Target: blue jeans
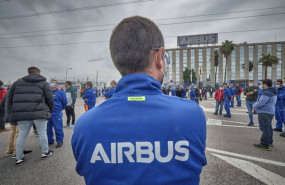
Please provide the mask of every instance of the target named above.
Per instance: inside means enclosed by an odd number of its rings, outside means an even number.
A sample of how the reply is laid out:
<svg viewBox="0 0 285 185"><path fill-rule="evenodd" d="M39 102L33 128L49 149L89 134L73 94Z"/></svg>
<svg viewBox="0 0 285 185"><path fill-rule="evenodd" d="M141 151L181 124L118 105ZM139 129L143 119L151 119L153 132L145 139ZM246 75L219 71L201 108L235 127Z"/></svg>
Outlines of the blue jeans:
<svg viewBox="0 0 285 185"><path fill-rule="evenodd" d="M199 97L195 97L195 102L199 104Z"/></svg>
<svg viewBox="0 0 285 185"><path fill-rule="evenodd" d="M224 100L224 106L226 111L226 115L231 116L230 107L230 101L228 100Z"/></svg>
<svg viewBox="0 0 285 185"><path fill-rule="evenodd" d="M222 101L220 101L216 100L216 109L215 113L218 113L218 109L219 110L219 114L222 114L223 106L224 102Z"/></svg>
<svg viewBox="0 0 285 185"><path fill-rule="evenodd" d="M24 150L26 139L28 135L33 124L35 124L38 132L40 141L42 155L48 152L48 146L47 131L46 133L47 127L47 120L39 119L40 120L22 121L18 121L18 126L19 134L17 139L16 148L16 154L17 160L22 159L24 156L23 152Z"/></svg>
<svg viewBox="0 0 285 185"><path fill-rule="evenodd" d="M277 122L276 123L276 129L282 129L284 121L284 116L285 116L284 112L283 108L284 110L283 106L279 105L276 104L275 109L275 118Z"/></svg>
<svg viewBox="0 0 285 185"><path fill-rule="evenodd" d="M236 95L237 105L239 108L241 105L241 99L240 95Z"/></svg>
<svg viewBox="0 0 285 185"><path fill-rule="evenodd" d="M62 143L63 141L64 136L63 127L63 123L62 119L63 115L62 111L60 112L52 113L51 119L48 121L47 125L47 129L48 143L50 144L54 143L54 138L53 127L54 129L56 138L56 142L58 143Z"/></svg>
<svg viewBox="0 0 285 185"><path fill-rule="evenodd" d="M255 102L247 101L246 100L246 104L248 111L250 122L251 123L253 123L253 111L252 113L253 109L253 104L256 102L254 101Z"/></svg>
<svg viewBox="0 0 285 185"><path fill-rule="evenodd" d="M272 124L272 120L274 116L274 115L262 113L259 113L258 116L259 125L261 132L262 130L262 135L260 141L261 144L266 147L268 147L270 146L268 145L273 143L273 135Z"/></svg>

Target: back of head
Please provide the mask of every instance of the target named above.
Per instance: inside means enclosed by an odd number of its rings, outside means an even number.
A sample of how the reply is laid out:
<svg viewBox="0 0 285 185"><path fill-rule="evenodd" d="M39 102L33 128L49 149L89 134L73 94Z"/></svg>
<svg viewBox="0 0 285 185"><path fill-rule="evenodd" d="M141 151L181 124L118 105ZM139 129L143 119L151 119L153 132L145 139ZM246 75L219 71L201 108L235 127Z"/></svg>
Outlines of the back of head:
<svg viewBox="0 0 285 185"><path fill-rule="evenodd" d="M3 85L3 81L0 80L0 87Z"/></svg>
<svg viewBox="0 0 285 185"><path fill-rule="evenodd" d="M93 83L90 81L89 81L85 83L87 84L85 85L89 85L87 86L91 87L93 86Z"/></svg>
<svg viewBox="0 0 285 185"><path fill-rule="evenodd" d="M150 65L151 48L157 48L164 47L164 41L163 36L161 32L154 22L149 19L142 17L138 16L134 16L125 19L121 21L113 31L110 41L110 48L111 56L115 66L121 74L123 76L134 73L141 72L145 71Z"/></svg>
<svg viewBox="0 0 285 185"><path fill-rule="evenodd" d="M263 86L265 83L268 87L272 87L272 83L273 85L272 80L268 79L264 79L263 81L262 79Z"/></svg>
<svg viewBox="0 0 285 185"><path fill-rule="evenodd" d="M39 75L41 71L36 67L32 66L33 67L29 67L28 70L28 74L30 75L34 74Z"/></svg>

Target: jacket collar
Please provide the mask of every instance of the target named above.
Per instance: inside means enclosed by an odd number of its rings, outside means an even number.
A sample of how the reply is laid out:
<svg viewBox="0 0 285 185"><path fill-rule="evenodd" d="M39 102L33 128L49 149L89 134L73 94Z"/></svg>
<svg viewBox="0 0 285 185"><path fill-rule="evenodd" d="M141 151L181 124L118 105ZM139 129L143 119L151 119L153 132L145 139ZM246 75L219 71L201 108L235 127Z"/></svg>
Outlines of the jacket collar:
<svg viewBox="0 0 285 185"><path fill-rule="evenodd" d="M119 96L139 95L149 95L162 94L161 89L161 84L157 80L150 76L146 74L142 73L134 73L136 74L125 75L127 76L122 77L118 83L114 93L114 97Z"/></svg>

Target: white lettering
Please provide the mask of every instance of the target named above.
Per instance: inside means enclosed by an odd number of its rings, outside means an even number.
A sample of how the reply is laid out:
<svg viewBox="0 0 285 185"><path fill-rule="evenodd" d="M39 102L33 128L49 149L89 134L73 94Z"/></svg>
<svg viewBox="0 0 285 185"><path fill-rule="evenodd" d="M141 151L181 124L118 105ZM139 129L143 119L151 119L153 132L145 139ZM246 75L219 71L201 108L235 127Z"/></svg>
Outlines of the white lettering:
<svg viewBox="0 0 285 185"><path fill-rule="evenodd" d="M153 147L152 143L148 142L136 142L136 156L137 162L146 163L150 163L154 160ZM141 155L148 155L148 157L144 157ZM147 147L147 149L143 149L142 147Z"/></svg>
<svg viewBox="0 0 285 185"><path fill-rule="evenodd" d="M111 163L116 164L116 150L117 152L116 147L116 143L111 143Z"/></svg>
<svg viewBox="0 0 285 185"><path fill-rule="evenodd" d="M95 148L92 156L91 159L90 163L94 163L98 160L102 160L103 157L103 161L106 163L110 163L110 161L101 143L98 143ZM102 157L102 158L98 155L100 154Z"/></svg>
<svg viewBox="0 0 285 185"><path fill-rule="evenodd" d="M131 162L135 162L133 158L132 157L133 153L134 155L135 150L134 145L132 143L128 142L121 142L123 143L118 143L118 163L123 163L123 157L122 152L123 154L123 148L129 148L129 150L128 151L124 151L125 156L126 156L130 163Z"/></svg>
<svg viewBox="0 0 285 185"><path fill-rule="evenodd" d="M161 156L160 143L161 142L157 141L155 143L155 156L158 161L164 163L169 162L173 157L173 141L168 141L168 153L166 157L163 157Z"/></svg>
<svg viewBox="0 0 285 185"><path fill-rule="evenodd" d="M189 147L189 142L187 141L178 141L175 145L175 150L180 153L182 153L185 155L183 156L176 155L175 158L177 160L183 161L187 161L189 157L189 149L187 148L186 147ZM182 146L186 146L184 147L186 148L182 148Z"/></svg>

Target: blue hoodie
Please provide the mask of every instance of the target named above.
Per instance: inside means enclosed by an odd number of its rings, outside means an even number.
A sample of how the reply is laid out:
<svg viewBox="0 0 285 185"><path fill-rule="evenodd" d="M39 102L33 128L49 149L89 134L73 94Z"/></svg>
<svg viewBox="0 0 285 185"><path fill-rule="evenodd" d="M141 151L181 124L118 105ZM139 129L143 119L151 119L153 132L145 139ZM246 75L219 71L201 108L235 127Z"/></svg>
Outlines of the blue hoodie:
<svg viewBox="0 0 285 185"><path fill-rule="evenodd" d="M104 95L106 98L111 98L113 95L115 91L115 88L111 88L111 89L107 91Z"/></svg>
<svg viewBox="0 0 285 185"><path fill-rule="evenodd" d="M96 93L94 89L92 88L90 88L86 90L82 98L84 99L86 105L88 105L90 107L94 107L96 103Z"/></svg>
<svg viewBox="0 0 285 185"><path fill-rule="evenodd" d="M254 104L253 106L257 114L258 113L263 113L270 114L274 115L275 113L275 106L277 98L277 91L276 89L271 87L272 88L265 89L261 95Z"/></svg>
<svg viewBox="0 0 285 185"><path fill-rule="evenodd" d="M192 87L190 93L190 99L194 101L195 99L195 89L196 88Z"/></svg>
<svg viewBox="0 0 285 185"><path fill-rule="evenodd" d="M236 87L232 86L234 87L230 87L230 90L233 96L234 95L235 97L236 93Z"/></svg>
<svg viewBox="0 0 285 185"><path fill-rule="evenodd" d="M61 112L67 105L67 100L65 92L64 92L60 90L57 89L53 91L52 92L54 99L54 107L52 113L53 114Z"/></svg>
<svg viewBox="0 0 285 185"><path fill-rule="evenodd" d="M276 105L279 106L285 106L285 87L280 87L282 88L278 88L277 99Z"/></svg>
<svg viewBox="0 0 285 185"><path fill-rule="evenodd" d="M226 88L223 95L224 101L230 101L231 99L232 92L231 92L230 88Z"/></svg>
<svg viewBox="0 0 285 185"><path fill-rule="evenodd" d="M155 79L145 74L138 73L124 76L119 82L113 97L87 112L79 118L75 126L72 138L72 148L77 162L76 169L79 175L84 176L87 185L100 184L114 184L157 185L170 184L189 185L198 185L200 180L199 176L204 165L206 165L205 147L206 137L206 119L203 111L197 103L189 100L162 94L161 89L161 84ZM185 119L190 115L192 119Z"/></svg>

